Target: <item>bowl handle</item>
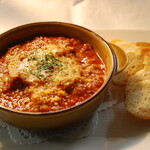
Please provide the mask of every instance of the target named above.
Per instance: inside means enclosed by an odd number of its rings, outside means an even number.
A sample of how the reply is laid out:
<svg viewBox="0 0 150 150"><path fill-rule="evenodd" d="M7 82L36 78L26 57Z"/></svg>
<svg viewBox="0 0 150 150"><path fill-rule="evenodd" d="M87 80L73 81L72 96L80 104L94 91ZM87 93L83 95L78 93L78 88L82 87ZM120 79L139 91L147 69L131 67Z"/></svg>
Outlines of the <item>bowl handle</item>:
<svg viewBox="0 0 150 150"><path fill-rule="evenodd" d="M124 70L126 68L128 61L126 53L119 47L117 45L110 43L109 43L114 51L117 59L117 69L115 74L117 74Z"/></svg>

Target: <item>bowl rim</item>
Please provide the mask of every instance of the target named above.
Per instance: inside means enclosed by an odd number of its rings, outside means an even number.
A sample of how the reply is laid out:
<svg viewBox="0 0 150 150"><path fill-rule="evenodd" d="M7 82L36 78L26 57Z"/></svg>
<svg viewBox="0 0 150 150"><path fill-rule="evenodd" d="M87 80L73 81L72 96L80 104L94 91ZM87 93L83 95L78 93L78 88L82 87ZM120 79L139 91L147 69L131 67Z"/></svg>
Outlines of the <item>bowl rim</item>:
<svg viewBox="0 0 150 150"><path fill-rule="evenodd" d="M60 110L45 112L31 112L21 111L10 108L3 106L0 105L0 109L14 113L20 114L23 115L37 116L53 115L59 114L64 112L68 112L69 111L78 108L76 107L80 107L86 103L87 103L96 97L100 92L104 91L105 88L109 82L110 82L111 78L116 70L117 66L117 61L116 56L112 48L106 40L104 39L99 35L93 31L87 28L76 24L64 22L54 21L45 21L43 22L37 22L29 23L17 26L8 30L1 34L0 35L0 39L6 36L8 36L8 34L13 34L18 31L22 30L26 30L25 29L33 26L50 25L50 24L65 25L75 27L82 29L93 34L97 37L101 39L104 44L105 42L105 44L110 51L112 59L112 68L109 75L108 74L108 78L93 95L82 102L76 105Z"/></svg>

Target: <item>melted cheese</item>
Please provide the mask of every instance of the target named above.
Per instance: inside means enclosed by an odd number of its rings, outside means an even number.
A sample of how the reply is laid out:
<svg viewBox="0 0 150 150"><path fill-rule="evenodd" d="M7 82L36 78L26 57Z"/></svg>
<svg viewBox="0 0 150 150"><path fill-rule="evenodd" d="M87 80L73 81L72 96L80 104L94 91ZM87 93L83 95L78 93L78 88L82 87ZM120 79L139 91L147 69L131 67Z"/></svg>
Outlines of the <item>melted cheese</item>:
<svg viewBox="0 0 150 150"><path fill-rule="evenodd" d="M4 98L8 97L2 91L7 91L13 95L13 99L17 99L18 96L20 96L20 100L11 104L14 108L17 106L19 110L42 111L62 109L66 107L67 103L71 103L71 99L69 97L73 94L79 98L78 95L82 95L83 91L85 95L88 89L90 89L87 95L93 94L99 87L101 83L100 81L101 77L104 72L101 70L105 69L103 64L92 64L88 59L90 58L81 55L80 48L85 47L85 51L89 52L88 46L82 45L78 45L80 44L77 40L73 39L74 43L72 45L70 44L71 40L58 38L54 43L53 38L50 40L46 38L36 38L36 39L23 45L16 46L10 49L4 60L3 66L0 69L0 86L2 94ZM96 58L99 62L99 58L92 52L93 57L91 60ZM74 44L79 47L77 52L74 52L75 47ZM24 89L19 89L21 85ZM65 104L59 106L58 103ZM68 102L65 100L68 99ZM14 89L11 91L10 89ZM82 96L80 99L82 100Z"/></svg>

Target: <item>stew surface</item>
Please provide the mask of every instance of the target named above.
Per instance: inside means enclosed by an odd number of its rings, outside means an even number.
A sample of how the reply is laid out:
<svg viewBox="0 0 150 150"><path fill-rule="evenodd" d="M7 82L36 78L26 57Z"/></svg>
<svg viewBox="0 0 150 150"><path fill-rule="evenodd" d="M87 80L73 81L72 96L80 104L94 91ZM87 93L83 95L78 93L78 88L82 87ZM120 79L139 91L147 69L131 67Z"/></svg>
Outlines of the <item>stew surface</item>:
<svg viewBox="0 0 150 150"><path fill-rule="evenodd" d="M9 49L5 55L0 58L0 105L21 111L36 112L44 112L55 111L67 108L78 104L84 101L91 96L100 88L104 81L106 70L105 66L102 60L96 53L92 46L86 43L83 43L78 40L73 38L57 37L36 37L36 38L23 44L15 46Z"/></svg>

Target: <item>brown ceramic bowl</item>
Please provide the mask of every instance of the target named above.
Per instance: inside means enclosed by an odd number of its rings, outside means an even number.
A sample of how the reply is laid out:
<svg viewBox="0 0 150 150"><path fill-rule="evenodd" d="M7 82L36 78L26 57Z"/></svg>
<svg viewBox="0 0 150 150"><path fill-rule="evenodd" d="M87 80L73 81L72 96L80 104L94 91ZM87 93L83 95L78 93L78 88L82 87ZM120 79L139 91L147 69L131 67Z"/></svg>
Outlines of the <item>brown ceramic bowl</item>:
<svg viewBox="0 0 150 150"><path fill-rule="evenodd" d="M15 126L20 128L35 129L45 129L49 128L51 129L64 127L66 126L82 120L87 117L98 108L98 107L102 102L104 96L108 86L111 80L115 73L121 70L125 67L126 62L126 58L123 52L114 46L113 47L109 44L98 35L95 33L83 27L71 24L59 22L40 22L38 23L32 23L17 27L6 32L0 35L0 56L4 55L8 48L31 39L37 36L56 36L73 37L90 44L95 48L96 52L100 55L104 62L106 66L107 72L106 78L103 84L96 93L85 101L78 105L66 109L53 112L44 112L40 113L26 112L22 112L0 106L0 118L4 121ZM113 48L115 51L114 53Z"/></svg>

